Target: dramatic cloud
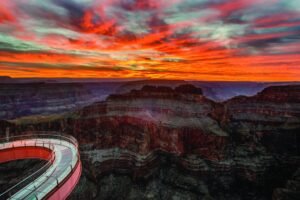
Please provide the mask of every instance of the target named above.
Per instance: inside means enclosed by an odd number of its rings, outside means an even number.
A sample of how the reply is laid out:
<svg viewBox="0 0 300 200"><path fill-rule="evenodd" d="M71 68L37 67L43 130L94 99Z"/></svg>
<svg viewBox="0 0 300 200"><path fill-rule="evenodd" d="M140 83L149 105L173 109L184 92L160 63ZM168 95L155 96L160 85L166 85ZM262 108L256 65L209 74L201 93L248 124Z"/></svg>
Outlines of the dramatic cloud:
<svg viewBox="0 0 300 200"><path fill-rule="evenodd" d="M118 77L127 78L134 77L180 79L218 80L273 81L300 81L300 0L169 0L20 0L1 0L0 9L0 75L16 77Z"/></svg>

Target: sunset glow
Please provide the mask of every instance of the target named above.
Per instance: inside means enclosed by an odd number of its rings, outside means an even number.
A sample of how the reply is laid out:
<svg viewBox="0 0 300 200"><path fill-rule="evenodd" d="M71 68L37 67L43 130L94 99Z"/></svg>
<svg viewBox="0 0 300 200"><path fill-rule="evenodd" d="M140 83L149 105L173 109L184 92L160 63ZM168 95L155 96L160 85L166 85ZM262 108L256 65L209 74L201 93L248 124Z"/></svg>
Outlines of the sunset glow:
<svg viewBox="0 0 300 200"><path fill-rule="evenodd" d="M0 9L0 76L25 77L122 78L156 78L202 80L251 81L300 81L300 0L1 0Z"/></svg>

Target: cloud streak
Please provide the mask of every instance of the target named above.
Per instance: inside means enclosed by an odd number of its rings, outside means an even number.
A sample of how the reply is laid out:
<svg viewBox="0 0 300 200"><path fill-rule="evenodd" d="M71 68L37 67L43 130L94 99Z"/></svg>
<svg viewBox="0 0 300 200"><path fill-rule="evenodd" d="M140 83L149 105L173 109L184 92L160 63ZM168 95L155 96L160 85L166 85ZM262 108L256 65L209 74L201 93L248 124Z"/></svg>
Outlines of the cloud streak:
<svg viewBox="0 0 300 200"><path fill-rule="evenodd" d="M0 75L6 75L14 77L106 77L127 78L131 77L205 80L295 81L300 80L300 8L300 0L268 0L264 1L256 0L220 0L216 1L200 0L53 0L34 1L12 0L2 0L0 7Z"/></svg>

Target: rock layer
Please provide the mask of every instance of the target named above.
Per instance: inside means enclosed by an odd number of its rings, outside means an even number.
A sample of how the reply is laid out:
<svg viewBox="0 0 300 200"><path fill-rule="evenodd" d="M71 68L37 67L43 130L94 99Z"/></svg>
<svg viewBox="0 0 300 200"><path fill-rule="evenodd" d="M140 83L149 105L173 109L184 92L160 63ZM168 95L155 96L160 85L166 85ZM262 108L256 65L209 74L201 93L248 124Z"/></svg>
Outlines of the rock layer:
<svg viewBox="0 0 300 200"><path fill-rule="evenodd" d="M263 91L252 97L237 97L230 100L225 103L226 115L227 120L226 125L239 144L246 144L251 145L254 147L256 144L265 146L270 151L280 153L286 153L292 155L299 155L299 141L300 119L300 86L273 86L263 90Z"/></svg>

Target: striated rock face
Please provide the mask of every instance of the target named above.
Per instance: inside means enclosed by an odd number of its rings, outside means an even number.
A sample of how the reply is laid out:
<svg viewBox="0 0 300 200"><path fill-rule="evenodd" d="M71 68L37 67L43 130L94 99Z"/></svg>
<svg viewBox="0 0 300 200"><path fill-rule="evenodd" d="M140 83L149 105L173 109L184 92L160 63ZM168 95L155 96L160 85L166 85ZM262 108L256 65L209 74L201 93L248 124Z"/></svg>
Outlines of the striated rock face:
<svg viewBox="0 0 300 200"><path fill-rule="evenodd" d="M232 133L235 138L240 144L247 143L250 145L261 144L265 145L270 151L280 153L287 153L291 155L299 155L299 143L295 142L299 139L300 119L300 86L273 86L263 90L263 91L252 97L237 97L230 100L225 103L226 115L227 121L226 126Z"/></svg>
<svg viewBox="0 0 300 200"><path fill-rule="evenodd" d="M299 152L300 112L300 86L283 86L269 87L253 97L237 97L222 103L217 103L203 96L202 90L191 85L182 85L173 88L162 86L145 86L140 90L133 90L124 94L110 95L105 101L92 104L76 111L65 115L58 119L35 124L22 124L10 129L15 132L43 130L56 130L72 134L79 140L84 168L83 177L77 189L71 199L232 199L272 199L278 199L284 195L285 185L300 164Z"/></svg>
<svg viewBox="0 0 300 200"><path fill-rule="evenodd" d="M0 84L0 119L12 119L30 115L49 114L66 112L79 107L90 104L96 101L103 100L109 93L114 91L121 83L45 83L41 82L39 83L25 83L19 84L15 83Z"/></svg>
<svg viewBox="0 0 300 200"><path fill-rule="evenodd" d="M94 145L101 148L108 148L117 147L128 150L143 155L147 154L155 150L159 150L177 155L192 154L199 154L208 159L217 160L221 158L227 141L227 133L221 129L215 118L218 116L219 108L221 106L203 97L200 90L191 86L181 86L174 89L166 87L160 87L146 86L138 91L134 90L130 93L119 95L112 95L104 102L91 105L84 108L75 113L72 120L74 134L79 136L84 135L88 135L94 141Z"/></svg>

